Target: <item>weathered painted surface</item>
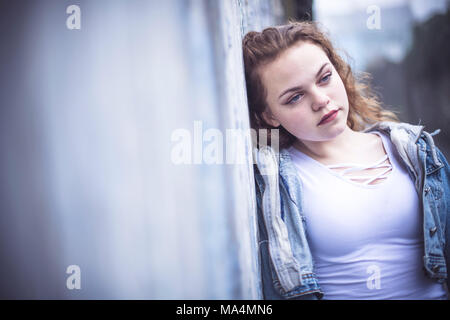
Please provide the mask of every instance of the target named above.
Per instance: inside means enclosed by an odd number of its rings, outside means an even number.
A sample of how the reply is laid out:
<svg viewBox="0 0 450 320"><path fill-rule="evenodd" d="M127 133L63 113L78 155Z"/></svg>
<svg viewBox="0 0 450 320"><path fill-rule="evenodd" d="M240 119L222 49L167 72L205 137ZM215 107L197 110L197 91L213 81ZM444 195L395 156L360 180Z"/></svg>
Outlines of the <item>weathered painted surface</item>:
<svg viewBox="0 0 450 320"><path fill-rule="evenodd" d="M255 204L250 140L246 138L241 144L226 145L226 129L247 130L249 126L240 41L244 33L281 21L282 7L276 0L228 1L130 1L120 0L104 2L78 0L81 11L81 30L69 30L66 26L68 1L14 1L1 10L3 44L0 58L5 66L1 74L0 147L1 209L0 296L7 298L118 299L256 299L261 297L256 237ZM245 155L243 164L173 164L172 150L180 141L172 139L175 131L184 128L190 133L193 156L199 148L207 149L210 140L202 141L202 133L214 128L223 134L224 153L232 151ZM81 271L81 289L67 289L68 265L78 265Z"/></svg>

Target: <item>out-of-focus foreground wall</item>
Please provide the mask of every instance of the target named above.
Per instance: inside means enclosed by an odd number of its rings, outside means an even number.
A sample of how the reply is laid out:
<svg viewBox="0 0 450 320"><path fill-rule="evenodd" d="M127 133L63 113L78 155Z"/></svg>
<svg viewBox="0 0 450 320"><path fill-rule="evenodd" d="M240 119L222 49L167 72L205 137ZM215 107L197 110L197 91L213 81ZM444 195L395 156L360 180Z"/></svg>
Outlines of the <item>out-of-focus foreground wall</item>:
<svg viewBox="0 0 450 320"><path fill-rule="evenodd" d="M247 134L243 144L226 144L226 129L249 129L241 47L242 34L281 21L283 13L280 2L275 0L177 1L115 0L31 1L1 1L0 7L1 61L0 156L0 298L118 299L261 299L257 250L254 190L250 141ZM242 164L207 164L200 153L219 140L223 134L223 162L228 151L247 155ZM176 147L190 145L192 164L176 164ZM65 12L71 4L80 7L80 29L69 29L74 11Z"/></svg>

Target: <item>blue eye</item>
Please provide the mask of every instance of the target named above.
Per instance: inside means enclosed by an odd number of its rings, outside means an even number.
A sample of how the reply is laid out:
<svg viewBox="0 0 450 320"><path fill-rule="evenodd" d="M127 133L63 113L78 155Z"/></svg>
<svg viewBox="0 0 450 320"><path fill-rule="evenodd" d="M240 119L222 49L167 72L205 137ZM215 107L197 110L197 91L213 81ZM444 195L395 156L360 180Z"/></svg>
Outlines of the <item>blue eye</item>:
<svg viewBox="0 0 450 320"><path fill-rule="evenodd" d="M321 82L328 82L329 81L332 74L330 73L326 75L326 76L321 79Z"/></svg>
<svg viewBox="0 0 450 320"><path fill-rule="evenodd" d="M302 96L304 95L302 94L298 94L296 95L290 100L289 100L288 104L291 104L298 101L301 97Z"/></svg>

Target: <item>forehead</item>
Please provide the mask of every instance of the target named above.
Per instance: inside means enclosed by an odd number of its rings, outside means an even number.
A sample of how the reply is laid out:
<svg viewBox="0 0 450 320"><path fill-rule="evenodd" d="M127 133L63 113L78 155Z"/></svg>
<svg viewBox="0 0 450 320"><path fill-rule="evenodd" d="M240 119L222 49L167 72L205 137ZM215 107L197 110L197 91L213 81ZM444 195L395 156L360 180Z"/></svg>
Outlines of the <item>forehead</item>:
<svg viewBox="0 0 450 320"><path fill-rule="evenodd" d="M270 92L279 91L291 86L303 85L304 82L314 79L318 71L323 64L330 61L322 49L318 46L308 42L301 42L286 50L276 59L268 64L261 67L259 71L262 80L266 89Z"/></svg>

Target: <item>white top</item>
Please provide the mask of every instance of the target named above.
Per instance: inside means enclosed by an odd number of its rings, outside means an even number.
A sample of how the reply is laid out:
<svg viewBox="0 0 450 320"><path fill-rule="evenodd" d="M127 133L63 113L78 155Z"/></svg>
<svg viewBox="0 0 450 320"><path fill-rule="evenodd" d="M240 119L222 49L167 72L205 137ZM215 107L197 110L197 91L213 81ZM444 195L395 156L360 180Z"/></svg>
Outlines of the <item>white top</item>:
<svg viewBox="0 0 450 320"><path fill-rule="evenodd" d="M327 166L321 163L292 147L288 149L297 168L303 188L303 214L306 219L307 235L313 258L316 274L325 299L447 299L447 294L442 284L426 277L423 268L423 219L419 207L419 199L412 180L388 137L381 133L374 132L382 138L386 155L372 165L359 167L355 164L342 164ZM371 178L366 175L370 170L377 172Z"/></svg>

